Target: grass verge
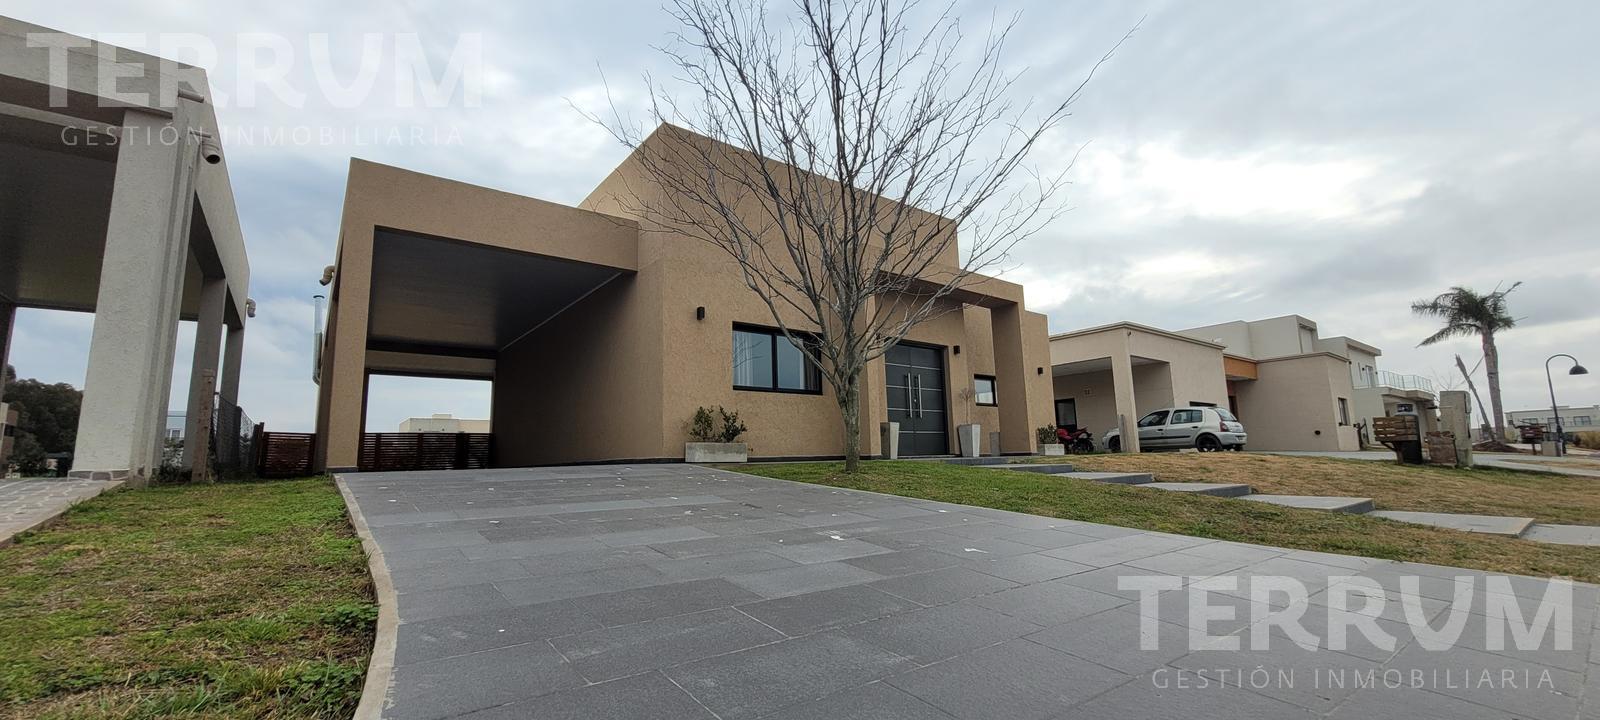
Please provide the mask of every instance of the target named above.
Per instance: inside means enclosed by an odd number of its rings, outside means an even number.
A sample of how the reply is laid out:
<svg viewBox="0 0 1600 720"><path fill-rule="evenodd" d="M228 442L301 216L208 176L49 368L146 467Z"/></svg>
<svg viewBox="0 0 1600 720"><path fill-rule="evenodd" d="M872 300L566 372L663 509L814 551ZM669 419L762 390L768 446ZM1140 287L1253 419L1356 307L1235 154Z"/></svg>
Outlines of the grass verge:
<svg viewBox="0 0 1600 720"><path fill-rule="evenodd" d="M1366 497L1372 498L1379 509L1530 517L1540 522L1587 525L1600 525L1600 480L1563 475L1484 468L1470 470L1430 466L1402 466L1392 462L1246 453L1149 453L1133 455L1102 454L1074 456L1065 460L1083 471L1151 472L1158 481L1246 483L1258 493Z"/></svg>
<svg viewBox="0 0 1600 720"><path fill-rule="evenodd" d="M50 528L23 536L11 547L0 549L0 689L0 718L349 718L360 696L377 612L363 550L348 521L340 494L328 477L285 481L161 487L110 493L76 506Z"/></svg>
<svg viewBox="0 0 1600 720"><path fill-rule="evenodd" d="M728 469L762 476L1141 529L1292 548L1436 564L1534 576L1567 576L1587 582L1600 582L1600 549L1541 544L1517 539L1444 530L1360 516L1291 509L1232 499L1164 492L1011 471L916 461L876 461L864 463L859 473L845 474L842 463L798 463L727 466Z"/></svg>

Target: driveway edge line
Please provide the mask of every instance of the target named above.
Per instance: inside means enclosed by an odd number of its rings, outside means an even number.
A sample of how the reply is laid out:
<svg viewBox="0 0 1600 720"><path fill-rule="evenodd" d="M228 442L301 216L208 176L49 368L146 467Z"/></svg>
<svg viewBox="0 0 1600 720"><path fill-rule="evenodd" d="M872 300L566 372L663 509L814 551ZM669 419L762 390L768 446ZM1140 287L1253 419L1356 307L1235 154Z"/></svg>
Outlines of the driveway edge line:
<svg viewBox="0 0 1600 720"><path fill-rule="evenodd" d="M382 552L372 534L369 526L349 488L341 476L336 474L334 480L342 496L349 515L368 559L368 564L379 606L379 612L372 651L361 697L352 720L380 720L392 680L397 639L398 617L397 599L393 583Z"/></svg>

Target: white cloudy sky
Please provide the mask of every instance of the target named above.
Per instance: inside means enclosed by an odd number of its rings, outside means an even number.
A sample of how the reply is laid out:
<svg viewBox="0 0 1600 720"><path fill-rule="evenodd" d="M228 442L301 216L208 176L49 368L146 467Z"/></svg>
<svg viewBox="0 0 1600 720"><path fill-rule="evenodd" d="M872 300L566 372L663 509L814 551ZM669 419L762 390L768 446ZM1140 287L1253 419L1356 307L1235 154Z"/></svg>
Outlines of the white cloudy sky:
<svg viewBox="0 0 1600 720"><path fill-rule="evenodd" d="M1600 22L1600 6L1586 0L1530 3L1209 1L1002 2L999 12L1024 14L1007 58L1026 71L1019 86L1024 94L1052 99L1142 16L1142 28L1090 87L1077 111L1035 159L1048 170L1089 142L1072 176L1071 212L1015 251L1007 277L1025 284L1031 308L1049 314L1053 332L1124 319L1170 328L1296 313L1317 319L1325 335L1350 335L1384 348L1383 368L1459 384L1451 367L1455 351L1476 362L1475 342L1415 349L1432 322L1409 316L1408 303L1457 283L1483 289L1521 279L1511 307L1523 324L1501 340L1506 400L1510 408L1546 405L1542 361L1553 352L1570 352L1600 367L1600 98L1593 30ZM259 315L250 327L242 403L277 430L310 428L315 390L309 379L311 301L322 266L332 260L348 158L356 156L560 202L579 201L625 151L568 106L602 109L601 68L624 106L637 102L640 73L663 66L652 47L675 28L654 2L473 0L216 2L73 3L11 0L5 14L66 31L154 49L161 33L197 33L216 45L219 58L207 60L216 93L233 98L260 79L234 56L242 33L272 33L288 41L295 62L287 81L308 98L299 106L262 90L254 107L221 104L221 123L242 129L304 126L337 130L334 142L281 146L235 142L226 147L250 256ZM414 33L438 63L465 34L481 34L485 63L480 107L398 108L383 75L367 100L350 108L318 91L312 61L317 33L331 37L331 68L352 78L365 33L379 33L380 54L393 55L394 33ZM37 311L20 313L12 359L21 375L82 384L90 318ZM487 389L480 384L377 379L368 426L386 430L413 413L487 414ZM1564 404L1600 403L1600 374L1558 380ZM373 135L424 127L425 143L374 141ZM981 25L994 8L964 1L957 10ZM174 387L185 387L188 369L179 367ZM180 358L187 358L191 341L180 335Z"/></svg>

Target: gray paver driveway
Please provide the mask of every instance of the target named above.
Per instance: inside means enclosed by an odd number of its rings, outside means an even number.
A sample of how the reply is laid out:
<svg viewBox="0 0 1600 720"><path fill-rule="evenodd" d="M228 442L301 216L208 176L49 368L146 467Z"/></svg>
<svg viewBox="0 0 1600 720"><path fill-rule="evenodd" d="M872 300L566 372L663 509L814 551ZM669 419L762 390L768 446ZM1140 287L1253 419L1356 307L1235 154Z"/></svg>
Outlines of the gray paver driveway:
<svg viewBox="0 0 1600 720"><path fill-rule="evenodd" d="M7 544L16 534L37 528L59 516L73 505L120 486L122 481L51 478L0 479L0 545Z"/></svg>
<svg viewBox="0 0 1600 720"><path fill-rule="evenodd" d="M1597 588L1579 585L1564 606L1573 630L1512 651L1496 645L1482 573L1213 541L780 481L683 465L343 475L393 577L400 621L385 718L829 718L1371 718L1572 718L1600 716ZM1474 598L1452 650L1430 651L1409 631L1400 578L1417 577L1415 614L1447 628L1456 575L1472 577ZM1144 601L1118 579L1181 576L1208 589L1209 641L1190 643L1189 593L1169 590ZM1243 583L1270 577L1298 580L1307 593L1253 600ZM1493 596L1506 602L1543 598L1546 582L1512 577ZM1275 619L1295 614L1304 648ZM1348 587L1374 587L1337 612ZM1347 643L1336 645L1334 628L1349 628Z"/></svg>

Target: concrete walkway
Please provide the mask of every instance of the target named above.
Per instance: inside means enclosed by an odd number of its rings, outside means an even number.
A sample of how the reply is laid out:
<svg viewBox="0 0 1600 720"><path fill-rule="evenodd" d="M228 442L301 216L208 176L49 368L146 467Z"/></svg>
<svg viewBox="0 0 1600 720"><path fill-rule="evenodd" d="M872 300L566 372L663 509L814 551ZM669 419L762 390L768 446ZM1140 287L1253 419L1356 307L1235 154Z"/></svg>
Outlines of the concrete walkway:
<svg viewBox="0 0 1600 720"><path fill-rule="evenodd" d="M122 485L122 481L111 481L45 478L0 479L0 546L8 545L17 534L44 526L75 504Z"/></svg>
<svg viewBox="0 0 1600 720"><path fill-rule="evenodd" d="M1474 453L1474 462L1480 466L1513 470L1543 472L1600 479L1600 469L1589 465L1596 460L1593 456L1544 457L1540 456L1502 453ZM1386 450L1369 451L1268 451L1261 454L1380 461L1394 461L1394 453Z"/></svg>
<svg viewBox="0 0 1600 720"><path fill-rule="evenodd" d="M1581 585L1562 607L1572 610L1571 649L1558 648L1553 633L1537 648L1492 650L1479 613L1452 650L1428 651L1411 639L1398 598L1401 577L1420 578L1420 615L1441 624L1456 575L1472 578L1478 600L1484 600L1485 573L1199 539L796 483L682 465L343 475L359 527L370 529L399 620L373 660L379 691L364 696L363 717L421 718L880 719L1016 718L1529 718L1570 720L1600 712L1600 588ZM1300 579L1309 597L1258 604L1239 588L1210 594L1205 602L1218 616L1204 630L1223 639L1190 647L1186 595L1170 591L1146 605L1119 578L1197 576L1206 588L1268 576ZM1358 615L1327 610L1355 579L1376 581L1396 600ZM1344 650L1329 650L1328 623L1364 619L1399 638L1391 647L1355 632ZM1276 609L1303 610L1310 650L1288 642L1265 615ZM1511 577L1496 598L1542 598L1548 582ZM1252 630L1260 631L1261 649L1220 650L1231 632L1249 648ZM1399 687L1362 682L1386 673L1405 679ZM1248 679L1257 666L1270 670L1269 683Z"/></svg>

